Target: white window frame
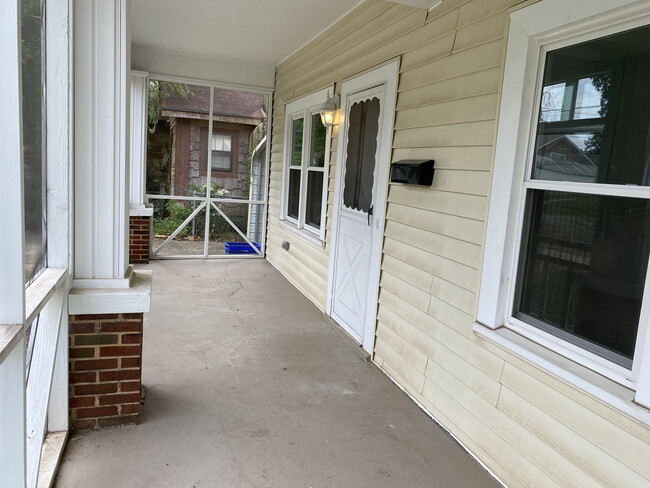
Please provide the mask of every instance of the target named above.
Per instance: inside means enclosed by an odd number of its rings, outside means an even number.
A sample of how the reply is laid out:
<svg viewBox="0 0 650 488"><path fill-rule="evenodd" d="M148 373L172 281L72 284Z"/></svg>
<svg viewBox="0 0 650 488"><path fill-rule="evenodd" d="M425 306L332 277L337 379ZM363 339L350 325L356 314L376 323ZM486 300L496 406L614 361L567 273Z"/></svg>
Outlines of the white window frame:
<svg viewBox="0 0 650 488"><path fill-rule="evenodd" d="M327 206L327 198L329 175L329 166L331 143L331 127L326 128L325 157L323 168L310 167L309 162L311 146L311 119L313 115L319 113L321 107L328 98L328 92L333 93L334 86L332 86L288 103L285 107L285 130L282 181L282 203L280 220L291 228L302 232L306 237L315 236L320 244L325 239L325 230ZM291 164L292 150L293 121L304 117L302 151L302 157L298 219L293 218L288 215L289 178ZM323 183L320 228L309 225L306 220L307 186L309 171L323 173Z"/></svg>
<svg viewBox="0 0 650 488"><path fill-rule="evenodd" d="M0 8L0 62L6 69L0 88L0 105L7 108L4 114L7 128L0 137L7 161L5 178L0 182L0 190L7 205L4 217L0 219L5 235L0 241L0 252L3 256L0 265L0 400L0 486L36 487L39 476L52 475L58 461L48 466L39 475L41 456L59 460L68 432L68 294L71 284L72 205L72 148L73 128L72 109L73 49L72 3L68 0L45 0L45 65L46 145L47 267L26 287L24 277L24 243L23 172L20 79L21 64L19 27L20 2L4 2ZM27 383L25 360L26 330L38 315L39 319L33 342L33 353Z"/></svg>
<svg viewBox="0 0 650 488"><path fill-rule="evenodd" d="M518 264L527 189L536 189L537 181L529 179L546 51L552 50L650 24L650 5L628 0L543 0L511 13L491 192L477 318L474 328L476 333L511 350L622 410L636 418L650 424L650 353L650 275L646 280L633 365L631 371L512 317ZM632 197L650 199L650 188L563 182L552 182L555 190ZM542 182L539 187L549 187L548 182Z"/></svg>
<svg viewBox="0 0 650 488"><path fill-rule="evenodd" d="M209 144L208 149L212 154L210 159L211 169L212 172L218 172L229 173L234 170L233 146L234 138L232 133L213 131L209 139L208 144ZM212 149L213 139L214 141L214 136L227 136L230 140L230 151L220 150L216 150ZM218 153L228 154L230 159L230 165L228 169L220 168L212 166L212 160L214 159L215 153L220 154ZM206 166L208 159L206 156ZM207 173L207 167L206 170Z"/></svg>

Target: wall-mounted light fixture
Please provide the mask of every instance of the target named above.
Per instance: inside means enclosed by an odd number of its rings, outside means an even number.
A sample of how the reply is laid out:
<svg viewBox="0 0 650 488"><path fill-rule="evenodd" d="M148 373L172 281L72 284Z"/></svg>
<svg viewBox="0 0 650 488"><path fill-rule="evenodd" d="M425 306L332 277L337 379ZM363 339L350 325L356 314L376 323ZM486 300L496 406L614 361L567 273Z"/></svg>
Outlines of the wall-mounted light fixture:
<svg viewBox="0 0 650 488"><path fill-rule="evenodd" d="M340 95L335 95L331 98L328 91L328 97L327 101L323 104L320 110L321 121L325 127L330 127L336 123L336 117L340 102Z"/></svg>

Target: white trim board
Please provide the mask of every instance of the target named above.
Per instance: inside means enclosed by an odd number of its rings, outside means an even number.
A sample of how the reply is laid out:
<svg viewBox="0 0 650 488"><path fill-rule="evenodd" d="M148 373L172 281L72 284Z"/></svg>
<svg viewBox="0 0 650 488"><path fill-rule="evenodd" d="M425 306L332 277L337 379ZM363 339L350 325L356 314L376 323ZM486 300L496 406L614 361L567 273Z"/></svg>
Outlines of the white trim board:
<svg viewBox="0 0 650 488"><path fill-rule="evenodd" d="M88 314L133 313L149 312L150 308L152 281L152 270L137 270L134 274L131 288L73 288L70 292L68 297L69 315Z"/></svg>
<svg viewBox="0 0 650 488"><path fill-rule="evenodd" d="M256 91L273 90L275 78L275 68L274 64L247 63L188 55L165 51L133 44L131 56L131 68L151 73L149 79L161 79L157 74L185 79L208 80L221 84L225 87L234 87Z"/></svg>

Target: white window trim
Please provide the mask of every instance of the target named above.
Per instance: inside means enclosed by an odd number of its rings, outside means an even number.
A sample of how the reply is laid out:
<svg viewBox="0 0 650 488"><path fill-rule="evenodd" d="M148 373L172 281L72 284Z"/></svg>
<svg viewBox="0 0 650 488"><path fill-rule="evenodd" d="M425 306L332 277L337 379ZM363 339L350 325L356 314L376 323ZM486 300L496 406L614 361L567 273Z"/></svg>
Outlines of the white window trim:
<svg viewBox="0 0 650 488"><path fill-rule="evenodd" d="M319 111L329 94L333 93L335 87L331 86L291 102L285 106L285 129L282 180L282 200L280 221L306 237L315 235L322 246L325 236L329 174L329 166L331 147L331 127L326 128L325 159L323 168L310 168L308 161L311 144L311 117ZM292 150L292 124L294 119L304 118L300 195L298 219L287 216L290 161ZM323 172L323 185L320 230L305 222L307 187L307 180L309 171Z"/></svg>
<svg viewBox="0 0 650 488"><path fill-rule="evenodd" d="M474 327L476 333L520 355L644 422L650 423L650 402L650 334L646 334L650 317L650 303L647 285L642 308L633 368L632 372L527 325L511 317L515 280L516 261L521 234L521 220L525 195L524 182L529 166L521 161L530 161L536 112L544 61L544 50L577 43L629 29L650 24L650 5L632 0L544 0L512 13L510 20L498 131L479 299L477 321ZM605 188L592 188L602 194L618 194L614 184ZM571 191L575 184L558 182L558 190ZM647 198L650 189L637 187L632 191ZM529 189L535 182L527 182Z"/></svg>
<svg viewBox="0 0 650 488"><path fill-rule="evenodd" d="M211 152L210 158L211 172L218 172L229 173L234 171L234 157L233 144L234 138L232 133L226 132L220 132L219 130L213 131L208 141L208 151ZM230 158L230 165L229 169L217 168L212 167L212 160L214 157L214 153L228 153ZM230 138L230 151L212 149L212 145L215 135L226 136ZM206 155L206 174L207 172L208 157Z"/></svg>

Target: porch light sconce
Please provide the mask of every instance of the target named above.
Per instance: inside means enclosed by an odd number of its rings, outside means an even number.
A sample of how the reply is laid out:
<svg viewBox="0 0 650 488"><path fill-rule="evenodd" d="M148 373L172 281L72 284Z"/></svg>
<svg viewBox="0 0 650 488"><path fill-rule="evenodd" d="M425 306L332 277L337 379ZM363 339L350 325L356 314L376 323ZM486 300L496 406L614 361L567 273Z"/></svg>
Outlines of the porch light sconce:
<svg viewBox="0 0 650 488"><path fill-rule="evenodd" d="M328 91L328 97L327 101L323 104L320 110L321 121L326 128L330 127L336 123L337 116L337 112L339 107L340 101L340 95L335 95L331 98Z"/></svg>

